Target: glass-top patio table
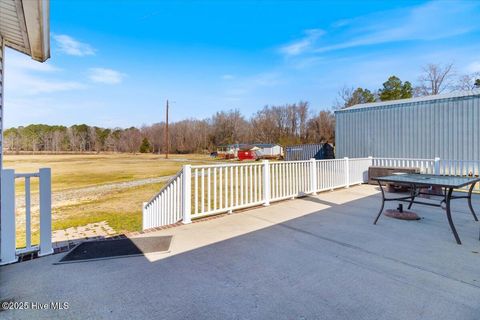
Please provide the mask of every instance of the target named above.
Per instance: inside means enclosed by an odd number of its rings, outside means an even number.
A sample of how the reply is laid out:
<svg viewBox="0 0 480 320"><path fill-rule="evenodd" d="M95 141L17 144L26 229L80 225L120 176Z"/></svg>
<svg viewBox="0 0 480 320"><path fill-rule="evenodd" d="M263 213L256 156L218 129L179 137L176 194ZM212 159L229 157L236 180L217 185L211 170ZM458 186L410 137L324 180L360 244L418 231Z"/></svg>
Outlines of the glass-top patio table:
<svg viewBox="0 0 480 320"><path fill-rule="evenodd" d="M414 203L417 204L441 207L445 202L445 208L448 221L457 244L462 244L453 222L451 215L451 200L456 199L467 199L469 207L475 221L479 221L472 206L471 197L475 184L480 181L480 177L461 177L437 175L425 174L395 174L395 175L373 178L379 184L382 194L382 203L381 208L374 222L376 224L383 211L385 202L390 201L398 201L409 202L408 210ZM397 185L410 186L410 195L393 198L386 198L384 190L381 183L393 183ZM420 201L415 200L418 196L423 194L442 198L440 202L436 203ZM421 190L433 186L440 187L444 191L440 194L435 194L423 192ZM470 186L467 195L452 195L454 189L462 188Z"/></svg>

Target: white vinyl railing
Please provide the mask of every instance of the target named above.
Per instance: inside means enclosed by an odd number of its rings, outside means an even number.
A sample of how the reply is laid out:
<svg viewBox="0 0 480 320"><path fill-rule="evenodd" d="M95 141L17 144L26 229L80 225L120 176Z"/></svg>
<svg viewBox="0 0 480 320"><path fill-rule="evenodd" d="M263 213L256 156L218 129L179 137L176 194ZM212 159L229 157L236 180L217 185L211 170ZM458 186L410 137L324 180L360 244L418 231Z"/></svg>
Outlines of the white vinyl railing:
<svg viewBox="0 0 480 320"><path fill-rule="evenodd" d="M368 181L368 167L372 166L373 157L367 158L356 158L348 159L349 166L348 176L349 184L360 184Z"/></svg>
<svg viewBox="0 0 480 320"><path fill-rule="evenodd" d="M316 190L312 188L311 177L311 171L312 161L286 161L282 162L275 162L269 163L270 177L270 194L269 201L275 201L305 195L313 192Z"/></svg>
<svg viewBox="0 0 480 320"><path fill-rule="evenodd" d="M472 176L476 177L480 176L480 161L456 160L445 160L438 158L432 159L413 159L391 158L373 158L373 165L376 166L412 167L419 168L421 173L465 177ZM474 190L480 191L480 184L476 184Z"/></svg>
<svg viewBox="0 0 480 320"><path fill-rule="evenodd" d="M365 182L367 178L368 168L372 163L372 158L352 159L327 160L287 161L272 162L265 160L261 162L191 166L186 164L182 170L163 187L157 195L143 205L143 229L159 227L181 221L188 223L194 219L244 208L262 205L268 205L272 202L303 196L321 191L344 187Z"/></svg>
<svg viewBox="0 0 480 320"><path fill-rule="evenodd" d="M439 174L445 175L464 176L480 176L480 161L472 161L450 160L439 160Z"/></svg>
<svg viewBox="0 0 480 320"><path fill-rule="evenodd" d="M183 192L182 188L183 182L183 171L179 171L175 176L171 178L159 192L147 202L143 204L143 217L142 222L144 230L150 228L173 224L181 220L183 216Z"/></svg>
<svg viewBox="0 0 480 320"><path fill-rule="evenodd" d="M236 209L244 208L258 205L263 203L264 167L261 163L244 163L242 164L231 164L209 165L186 167L191 173L191 218L197 218L223 212L230 212Z"/></svg>
<svg viewBox="0 0 480 320"><path fill-rule="evenodd" d="M36 173L31 173L15 174L15 171L11 169L3 169L1 175L1 198L0 213L1 217L0 232L1 236L0 249L0 265L16 262L19 255L26 253L38 252L39 256L47 255L53 253L52 245L51 204L51 170L48 168L42 168ZM15 179L23 179L25 187L25 248L17 248L17 244L16 240L18 227L16 223ZM40 231L40 240L38 245L32 245L32 227L31 204L31 180L39 178L39 209Z"/></svg>
<svg viewBox="0 0 480 320"><path fill-rule="evenodd" d="M349 169L349 165L348 161L345 157L344 159L322 160L316 161L316 175L317 185L316 191L332 190L336 188L343 187L348 187L350 183L348 175Z"/></svg>
<svg viewBox="0 0 480 320"><path fill-rule="evenodd" d="M424 159L402 158L373 158L373 166L397 167L404 167L419 168L421 173L430 174L435 174L435 165L436 161L440 160L439 158L433 159Z"/></svg>
<svg viewBox="0 0 480 320"><path fill-rule="evenodd" d="M345 187L355 184L360 184L368 181L368 167L373 166L404 167L419 168L421 173L463 176L479 176L480 162L444 160L438 159L384 158L348 158L327 160L285 161L272 162L265 160L261 162L249 163L221 164L197 166L186 165L152 200L144 204L143 215L143 229L158 227L182 221L187 224L193 219L259 205L268 205L272 202Z"/></svg>

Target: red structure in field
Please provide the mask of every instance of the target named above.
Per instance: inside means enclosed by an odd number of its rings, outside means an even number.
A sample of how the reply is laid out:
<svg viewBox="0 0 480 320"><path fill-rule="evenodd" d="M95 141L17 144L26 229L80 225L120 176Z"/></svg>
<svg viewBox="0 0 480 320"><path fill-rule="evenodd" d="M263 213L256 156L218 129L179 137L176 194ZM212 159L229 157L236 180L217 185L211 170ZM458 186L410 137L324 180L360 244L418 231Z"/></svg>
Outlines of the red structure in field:
<svg viewBox="0 0 480 320"><path fill-rule="evenodd" d="M254 150L248 149L238 150L238 158L240 161L245 160L255 160L257 157L256 153Z"/></svg>

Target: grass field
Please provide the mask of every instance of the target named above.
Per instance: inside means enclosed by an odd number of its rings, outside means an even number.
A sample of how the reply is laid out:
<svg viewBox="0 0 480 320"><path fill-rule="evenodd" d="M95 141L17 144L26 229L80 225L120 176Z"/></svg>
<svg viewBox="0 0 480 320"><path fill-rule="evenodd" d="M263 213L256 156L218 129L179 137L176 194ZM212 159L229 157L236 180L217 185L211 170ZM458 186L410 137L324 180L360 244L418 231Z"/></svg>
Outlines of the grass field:
<svg viewBox="0 0 480 320"><path fill-rule="evenodd" d="M17 173L26 172L36 172L39 168L48 167L52 169L52 212L53 230L57 230L80 226L90 223L105 221L118 232L136 231L141 229L141 214L142 202L146 201L158 191L165 182L168 176L175 174L183 164L204 164L212 161L208 156L200 155L171 155L167 161L164 156L145 154L90 154L86 155L5 155L5 168L14 168ZM23 181L17 181L16 187L17 201L17 227L18 231L17 246L25 246L25 215L23 205L24 188ZM38 242L38 196L38 185L35 178L32 182L32 243ZM161 177L165 177L164 181L159 181Z"/></svg>
<svg viewBox="0 0 480 320"><path fill-rule="evenodd" d="M175 174L184 163L203 163L210 160L208 156L200 155L171 155L167 161L163 155L139 154L135 155L129 154L88 154L86 155L6 155L4 161L4 168L12 168L19 172L36 172L39 168L48 167L52 169L52 187L53 191L58 191L118 182L122 182L154 177L165 176ZM17 183L17 193L23 188L23 183L20 179ZM38 184L32 182L32 191L38 191Z"/></svg>

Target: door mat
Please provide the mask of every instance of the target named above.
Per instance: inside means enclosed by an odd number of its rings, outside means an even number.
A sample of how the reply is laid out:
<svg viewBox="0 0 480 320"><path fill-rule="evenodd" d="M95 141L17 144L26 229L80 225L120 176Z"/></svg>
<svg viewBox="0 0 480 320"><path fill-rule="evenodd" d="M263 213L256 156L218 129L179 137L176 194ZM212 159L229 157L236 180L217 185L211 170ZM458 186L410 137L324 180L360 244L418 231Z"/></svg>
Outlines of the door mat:
<svg viewBox="0 0 480 320"><path fill-rule="evenodd" d="M172 238L172 236L157 236L155 237L146 237L130 238L107 240L87 241L81 243L75 247L56 264L78 262L106 259L144 255L145 253L168 252Z"/></svg>

